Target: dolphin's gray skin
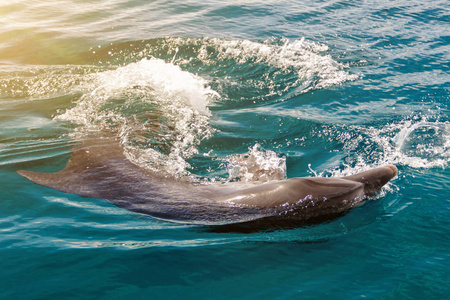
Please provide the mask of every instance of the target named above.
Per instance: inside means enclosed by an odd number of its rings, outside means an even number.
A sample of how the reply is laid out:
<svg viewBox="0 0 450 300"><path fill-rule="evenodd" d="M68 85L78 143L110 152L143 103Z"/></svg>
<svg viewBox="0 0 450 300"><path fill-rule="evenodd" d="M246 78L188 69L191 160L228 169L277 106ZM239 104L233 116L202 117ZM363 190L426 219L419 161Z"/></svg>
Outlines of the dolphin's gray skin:
<svg viewBox="0 0 450 300"><path fill-rule="evenodd" d="M210 225L228 231L250 231L277 227L296 226L314 223L332 219L363 203L367 197L373 196L380 188L397 175L397 168L392 165L377 168L350 176L339 178L293 178L286 180L274 181L259 185L238 183L216 184L194 184L183 178L175 178L166 174L143 169L132 163L126 158L118 142L111 139L86 140L81 147L74 150L71 158L64 169L55 173L38 173L20 170L19 174L38 184L64 192L94 198L106 199L117 206L132 211L170 220L196 224Z"/></svg>

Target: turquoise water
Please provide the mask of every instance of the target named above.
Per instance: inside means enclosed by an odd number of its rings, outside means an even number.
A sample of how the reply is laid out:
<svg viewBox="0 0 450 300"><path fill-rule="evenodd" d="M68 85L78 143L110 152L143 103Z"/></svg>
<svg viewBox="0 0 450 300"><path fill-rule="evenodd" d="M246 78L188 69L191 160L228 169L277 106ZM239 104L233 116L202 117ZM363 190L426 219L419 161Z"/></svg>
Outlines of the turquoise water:
<svg viewBox="0 0 450 300"><path fill-rule="evenodd" d="M448 299L450 274L450 217L450 130L449 5L447 1L303 1L208 1L87 1L19 0L0 3L0 299L362 299ZM265 176L339 176L390 163L397 165L400 174L378 196L339 219L323 224L300 228L246 234L210 232L200 225L178 224L123 210L105 201L67 194L33 184L16 173L20 169L48 172L63 169L77 140L96 132L118 136L130 160L145 168L159 168L174 174L190 176L194 181L259 181Z"/></svg>

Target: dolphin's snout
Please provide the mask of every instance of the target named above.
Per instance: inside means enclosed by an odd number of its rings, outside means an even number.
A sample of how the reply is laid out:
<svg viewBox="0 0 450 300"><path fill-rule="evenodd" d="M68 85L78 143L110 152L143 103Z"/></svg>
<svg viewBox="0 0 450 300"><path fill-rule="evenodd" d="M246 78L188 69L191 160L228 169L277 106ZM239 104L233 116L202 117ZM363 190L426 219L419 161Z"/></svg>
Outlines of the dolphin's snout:
<svg viewBox="0 0 450 300"><path fill-rule="evenodd" d="M398 170L396 166L391 164L386 166L386 167L390 168L392 170L393 174L392 178L396 177L398 174Z"/></svg>
<svg viewBox="0 0 450 300"><path fill-rule="evenodd" d="M366 171L353 175L345 177L343 178L345 179L360 182L364 184L364 188L366 196L372 196L376 193L387 183L392 179L398 175L398 171L397 167L391 164Z"/></svg>

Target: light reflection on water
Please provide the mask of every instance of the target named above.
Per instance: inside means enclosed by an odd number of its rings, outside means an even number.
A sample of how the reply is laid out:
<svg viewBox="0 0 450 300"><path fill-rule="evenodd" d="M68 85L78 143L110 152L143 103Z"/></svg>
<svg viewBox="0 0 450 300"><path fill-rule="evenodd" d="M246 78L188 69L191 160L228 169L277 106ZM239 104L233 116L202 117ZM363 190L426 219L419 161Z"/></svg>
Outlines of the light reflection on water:
<svg viewBox="0 0 450 300"><path fill-rule="evenodd" d="M317 2L217 1L208 2L118 1L18 1L3 1L0 5L0 222L1 265L0 286L4 297L29 299L106 297L129 298L133 296L210 298L253 298L262 294L268 298L355 298L445 298L448 279L449 177L449 86L446 1ZM214 233L203 227L165 222L125 211L101 200L69 195L32 184L15 173L18 168L52 172L63 168L75 143L72 139L74 132L83 134L82 125L59 117L75 110L84 101L92 109L86 120L123 133L134 138L135 150L145 149L149 140L166 152L179 154L182 169L213 180L227 180L230 159L241 155L251 160L251 150L258 145L257 157L284 157L287 177L344 175L386 163L396 163L400 174L379 196L333 222L308 227L247 234ZM219 97L192 96L211 114L196 114L190 100L182 102L184 123L177 124L176 111L166 108L182 98L187 89L180 89L146 107L146 101L162 98L171 84L148 85L142 79L152 72L157 77L165 72L195 77L190 87L198 92L215 91ZM147 62L154 58L163 66L156 72ZM175 75L172 86L188 82ZM197 137L183 145L181 137ZM99 110L97 100L107 104ZM148 113L149 106L158 113ZM149 125L156 120L159 127Z"/></svg>

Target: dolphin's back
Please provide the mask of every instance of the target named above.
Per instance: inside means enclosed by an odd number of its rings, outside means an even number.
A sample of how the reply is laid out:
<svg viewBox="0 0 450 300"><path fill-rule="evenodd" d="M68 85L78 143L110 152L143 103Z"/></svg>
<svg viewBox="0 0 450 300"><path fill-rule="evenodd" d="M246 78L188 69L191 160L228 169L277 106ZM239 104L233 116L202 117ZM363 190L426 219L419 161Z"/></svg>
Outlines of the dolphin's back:
<svg viewBox="0 0 450 300"><path fill-rule="evenodd" d="M216 198L220 201L224 201L235 204L256 207L276 207L284 205L295 205L309 200L318 201L334 201L339 198L343 197L350 201L364 196L364 183L337 178L318 178L293 178L281 181L276 181L248 188L245 188Z"/></svg>
<svg viewBox="0 0 450 300"><path fill-rule="evenodd" d="M362 203L368 193L372 194L397 174L394 166L382 167L344 178L294 178L255 185L232 183L228 184L194 185L186 180L163 173L144 169L130 162L125 156L121 145L114 139L86 140L81 147L75 148L65 168L55 173L39 173L20 170L19 174L38 184L64 192L88 197L108 200L117 206L132 211L166 219L192 223L211 224L229 224L244 223L267 218L279 220L286 219L286 215L302 223L312 220L331 219Z"/></svg>
<svg viewBox="0 0 450 300"><path fill-rule="evenodd" d="M123 196L127 194L126 189L120 191L124 184L133 182L138 183L143 180L142 176L147 177L140 169L126 159L119 144L105 139L102 143L87 141L82 146L75 149L65 168L55 173L42 173L19 170L19 174L36 183L44 186L68 193L77 194L82 196L95 198L110 197L114 195ZM141 175L137 181L136 178L138 172ZM126 176L118 176L126 172Z"/></svg>

